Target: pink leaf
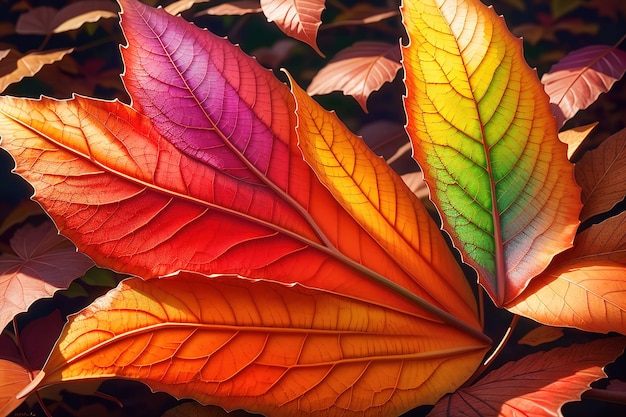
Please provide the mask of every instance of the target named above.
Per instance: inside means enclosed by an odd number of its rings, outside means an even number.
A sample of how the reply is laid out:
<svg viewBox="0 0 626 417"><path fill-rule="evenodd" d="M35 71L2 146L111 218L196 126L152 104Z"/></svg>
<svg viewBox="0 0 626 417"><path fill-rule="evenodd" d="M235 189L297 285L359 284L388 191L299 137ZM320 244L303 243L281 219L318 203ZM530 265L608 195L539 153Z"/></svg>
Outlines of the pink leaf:
<svg viewBox="0 0 626 417"><path fill-rule="evenodd" d="M29 224L16 231L11 240L11 246L16 254L0 254L0 292L3 296L0 300L0 327L6 326L16 314L26 311L30 305L39 298L48 297L54 294L57 290L67 288L72 281L82 275L93 266L93 262L85 255L76 251L64 237L60 236L52 223L47 222L35 227Z"/></svg>
<svg viewBox="0 0 626 417"><path fill-rule="evenodd" d="M584 109L593 104L600 94L609 91L612 85L622 77L626 69L626 52L620 50L613 46L603 45L594 45L571 52L552 67L550 71L543 76L541 80L552 104L552 109L556 116L559 128L576 114L579 110Z"/></svg>
<svg viewBox="0 0 626 417"><path fill-rule="evenodd" d="M319 55L324 56L317 46L317 34L321 21L321 14L325 7L324 0L261 0L261 8L266 17L269 22L275 22L282 31L289 36L304 42L311 46Z"/></svg>
<svg viewBox="0 0 626 417"><path fill-rule="evenodd" d="M590 383L606 376L603 370L603 366L615 360L623 351L626 344L625 338L613 338L597 340L589 343L554 349L547 352L541 352L527 356L520 360L508 363L487 375L472 386L460 390L438 402L428 417L452 416L481 417L514 417L536 417L561 416L560 407L567 402L579 400L582 393L588 389Z"/></svg>
<svg viewBox="0 0 626 417"><path fill-rule="evenodd" d="M333 91L343 91L344 94L353 96L365 111L367 111L366 104L368 98L371 93L381 88L384 82L392 82L401 66L399 45L395 45L381 42L373 42L365 41L356 43L352 46L341 51L330 61L328 65L320 70L313 79L306 92L312 95L329 93Z"/></svg>

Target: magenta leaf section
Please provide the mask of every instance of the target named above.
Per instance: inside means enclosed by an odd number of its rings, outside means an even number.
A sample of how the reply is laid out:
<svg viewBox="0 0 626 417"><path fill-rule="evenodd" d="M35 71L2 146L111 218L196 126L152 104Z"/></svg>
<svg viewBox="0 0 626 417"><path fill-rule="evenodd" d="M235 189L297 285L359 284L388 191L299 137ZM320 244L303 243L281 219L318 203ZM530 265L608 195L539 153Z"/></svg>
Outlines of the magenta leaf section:
<svg viewBox="0 0 626 417"><path fill-rule="evenodd" d="M122 0L122 25L128 44L122 51L126 70L123 79L128 92L133 99L132 106L151 119L158 131L181 151L239 179L254 182L262 182L264 177L272 177L270 161L285 161L288 149L285 143L291 135L290 111L287 99L289 93L285 86L278 82L270 71L261 67L237 47L211 33L170 15L162 9L155 9L134 0Z"/></svg>
<svg viewBox="0 0 626 417"><path fill-rule="evenodd" d="M626 52L620 50L613 46L603 45L594 45L572 51L552 67L548 73L544 74L541 80L550 99L552 110L557 119L559 129L580 110L584 109L593 104L601 93L608 92L614 83L621 79L626 69Z"/></svg>

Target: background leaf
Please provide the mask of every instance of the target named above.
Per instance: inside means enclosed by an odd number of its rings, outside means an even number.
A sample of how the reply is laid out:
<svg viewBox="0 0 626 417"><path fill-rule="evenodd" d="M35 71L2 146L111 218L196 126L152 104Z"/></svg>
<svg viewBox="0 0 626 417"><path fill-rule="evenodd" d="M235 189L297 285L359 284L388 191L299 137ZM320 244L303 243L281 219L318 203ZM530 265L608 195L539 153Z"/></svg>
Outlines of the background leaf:
<svg viewBox="0 0 626 417"><path fill-rule="evenodd" d="M321 21L321 16L322 12L325 8L325 0L260 0L262 10L269 22L275 22L282 31L289 36L304 42L312 47L319 55L324 56L317 44L317 34Z"/></svg>
<svg viewBox="0 0 626 417"><path fill-rule="evenodd" d="M626 226L626 212L583 230L577 237L573 248L557 256L552 265L541 275L533 280L527 289L506 308L513 312L520 314L547 325L573 327L588 331L607 333L613 331L626 334L626 248L626 240L623 231Z"/></svg>
<svg viewBox="0 0 626 417"><path fill-rule="evenodd" d="M307 89L307 93L312 95L329 93L333 91L341 91L346 95L350 95L354 97L362 108L367 111L366 102L372 92L381 88L384 83L392 81L401 67L399 46L382 42L362 41L342 50L330 60L328 64L316 73Z"/></svg>
<svg viewBox="0 0 626 417"><path fill-rule="evenodd" d="M449 416L503 417L524 416L561 416L560 407L567 402L578 400L583 392L587 390L592 382L606 376L602 368L623 353L626 341L623 337L599 340L581 345L573 345L566 348L556 348L547 352L541 352L529 355L517 361L508 363L487 375L470 387L459 389L453 394L440 401L429 415L430 417Z"/></svg>
<svg viewBox="0 0 626 417"><path fill-rule="evenodd" d="M143 381L155 389L232 409L240 408L275 416L302 416L335 414L368 416L397 415L419 404L435 402L442 392L456 388L472 371L484 353L486 347L460 332L453 335L444 327L418 316L325 291L315 290L296 285L223 276L210 278L188 273L156 280L128 279L70 320L44 369L43 384L87 378L125 377ZM130 310L134 319L128 320Z"/></svg>
<svg viewBox="0 0 626 417"><path fill-rule="evenodd" d="M443 218L444 227L462 253L463 259L478 271L480 282L498 306L514 298L527 286L529 281L546 267L554 255L570 246L578 223L579 191L573 179L573 166L567 161L565 146L559 141L547 98L535 74L524 61L520 40L512 36L499 16L478 1L452 1L440 6L434 1L406 1L401 9L411 42L403 50L407 89L405 104L408 120L407 129L413 143L414 156L422 168L434 202Z"/></svg>
<svg viewBox="0 0 626 417"><path fill-rule="evenodd" d="M614 46L602 45L593 45L576 50L569 53L550 69L548 73L544 74L541 80L552 104L552 109L557 119L558 127L562 127L565 122L570 119L580 110L586 108L594 102L602 92L608 92L612 85L621 78L626 70L626 52L618 49Z"/></svg>
<svg viewBox="0 0 626 417"><path fill-rule="evenodd" d="M74 50L72 49L59 50L42 52L34 52L23 55L13 51L5 51L4 55L0 59L0 92L4 91L8 86L21 80L25 77L30 77L38 73L41 68L45 65L59 61Z"/></svg>
<svg viewBox="0 0 626 417"><path fill-rule="evenodd" d="M623 200L626 193L626 128L606 139L595 149L587 152L576 165L576 179L582 189L582 194L581 198L584 204L580 217L582 222L594 216L608 211Z"/></svg>
<svg viewBox="0 0 626 417"><path fill-rule="evenodd" d="M3 296L0 300L0 328L4 328L16 314L27 310L36 299L52 296L57 290L67 288L70 282L84 274L94 264L89 258L75 249L66 239L58 235L57 230L51 222L47 222L35 227L29 224L16 231L11 240L11 245L16 255L5 253L0 255L0 292Z"/></svg>

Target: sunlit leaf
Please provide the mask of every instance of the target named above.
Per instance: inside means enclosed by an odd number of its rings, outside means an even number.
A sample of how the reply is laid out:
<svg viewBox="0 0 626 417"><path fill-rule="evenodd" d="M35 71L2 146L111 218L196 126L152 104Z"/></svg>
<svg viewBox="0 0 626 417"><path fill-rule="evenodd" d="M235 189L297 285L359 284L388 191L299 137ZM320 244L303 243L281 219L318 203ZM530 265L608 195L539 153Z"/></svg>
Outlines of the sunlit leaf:
<svg viewBox="0 0 626 417"><path fill-rule="evenodd" d="M519 344L523 344L531 346L537 346L542 344L551 342L557 340L563 336L563 328L540 325L527 333L521 338L518 341Z"/></svg>
<svg viewBox="0 0 626 417"><path fill-rule="evenodd" d="M108 18L118 18L118 8L116 4L107 0L88 0L72 3L59 10L51 23L53 29L53 33L61 33L79 28L86 23L95 22L101 19Z"/></svg>
<svg viewBox="0 0 626 417"><path fill-rule="evenodd" d="M513 37L500 17L477 0L439 3L434 1L406 1L402 10L410 42L403 50L407 95L405 102L408 120L407 129L413 142L414 156L422 168L433 199L443 218L444 227L462 253L463 259L478 271L480 281L497 305L501 305L515 298L535 275L545 269L554 255L570 246L578 224L579 190L574 180L573 167L567 160L565 145L558 140L554 118L551 113L548 100L536 75L525 63L520 40Z"/></svg>
<svg viewBox="0 0 626 417"><path fill-rule="evenodd" d="M346 95L352 95L366 112L367 110L366 102L371 93L381 88L385 82L392 82L401 67L399 45L370 41L362 41L342 50L330 60L328 64L317 72L307 89L307 93L312 95L329 93L335 91L341 91Z"/></svg>
<svg viewBox="0 0 626 417"><path fill-rule="evenodd" d="M451 336L447 329L424 318L330 292L272 282L222 276L210 278L184 272L178 276L147 281L136 278L127 280L86 309L69 319L58 344L44 368L43 384L91 378L125 377L143 381L156 390L164 390L179 397L191 397L201 402L219 405L228 410L241 408L274 416L303 416L336 414L360 416L398 415L417 404L437 401L441 391L454 390L463 376L468 376L484 353L484 346L461 332Z"/></svg>
<svg viewBox="0 0 626 417"><path fill-rule="evenodd" d="M240 1L236 1L224 3L214 6L199 12L194 16L211 15L221 16L226 15L242 15L250 13L260 13L262 10L258 0L244 0Z"/></svg>
<svg viewBox="0 0 626 417"><path fill-rule="evenodd" d="M558 136L560 140L568 145L568 150L567 155L570 160L574 159L577 152L580 151L582 145L584 141L595 127L599 124L599 122L595 122L590 124L582 126L579 126L560 132Z"/></svg>
<svg viewBox="0 0 626 417"><path fill-rule="evenodd" d="M275 22L278 27L287 35L306 43L312 47L319 55L324 56L317 45L317 34L321 21L321 16L322 12L325 8L325 0L260 0L262 10L269 22Z"/></svg>
<svg viewBox="0 0 626 417"><path fill-rule="evenodd" d="M13 51L5 51L8 53L0 59L0 92L4 91L9 85L19 82L24 78L33 76L38 73L41 68L45 65L59 61L74 49L57 50L42 52L33 52L23 55Z"/></svg>
<svg viewBox="0 0 626 417"><path fill-rule="evenodd" d="M604 366L612 362L623 352L626 342L625 338L613 338L594 341L589 343L560 348L529 355L518 361L510 362L490 373L470 387L462 388L439 402L428 417L454 416L480 417L561 416L560 407L567 402L579 400L583 392L589 389L591 383L598 379L605 377Z"/></svg>
<svg viewBox="0 0 626 417"><path fill-rule="evenodd" d="M67 288L70 282L84 274L94 264L89 258L75 249L66 239L58 235L57 230L51 222L47 222L35 227L29 224L16 231L11 240L11 246L16 254L5 253L0 255L0 317L0 328L4 328L16 314L27 310L30 305L39 298L50 297L59 289Z"/></svg>
<svg viewBox="0 0 626 417"><path fill-rule="evenodd" d="M574 327L582 330L605 333L613 331L626 334L626 255L626 238L623 232L626 226L626 212L608 219L581 232L576 238L574 247L558 256L550 267L541 275L532 281L525 291L507 307L510 311L533 319L546 325Z"/></svg>
<svg viewBox="0 0 626 417"><path fill-rule="evenodd" d="M211 0L178 0L166 6L164 9L173 15L177 15L183 12L188 10L197 4L206 3Z"/></svg>
<svg viewBox="0 0 626 417"><path fill-rule="evenodd" d="M594 103L600 94L609 91L612 85L621 78L626 70L626 52L609 45L594 45L573 51L552 67L548 73L544 74L541 80L545 87L546 93L550 96L550 100L559 128L579 111Z"/></svg>
<svg viewBox="0 0 626 417"><path fill-rule="evenodd" d="M23 388L29 384L31 380L28 371L21 364L8 360L0 358L0 416L10 416L13 410L19 406L25 400L16 398L16 396Z"/></svg>
<svg viewBox="0 0 626 417"><path fill-rule="evenodd" d="M607 212L623 200L626 195L626 129L624 129L604 140L596 149L587 152L576 165L576 179L582 189L582 199L584 206L580 215L581 222L595 215Z"/></svg>

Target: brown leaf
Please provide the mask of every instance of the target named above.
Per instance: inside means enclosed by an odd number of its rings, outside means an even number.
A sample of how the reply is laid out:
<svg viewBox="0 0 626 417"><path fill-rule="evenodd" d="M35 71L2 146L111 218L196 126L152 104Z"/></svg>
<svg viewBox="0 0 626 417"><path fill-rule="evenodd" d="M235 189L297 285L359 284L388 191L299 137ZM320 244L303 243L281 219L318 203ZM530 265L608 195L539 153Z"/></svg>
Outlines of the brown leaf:
<svg viewBox="0 0 626 417"><path fill-rule="evenodd" d="M33 52L23 56L14 51L9 51L0 58L0 92L4 91L8 86L21 80L26 77L31 77L38 73L41 68L45 65L59 61L65 56L73 51L73 49L65 49L60 50L41 52Z"/></svg>
<svg viewBox="0 0 626 417"><path fill-rule="evenodd" d="M103 18L108 18L117 17L117 13L118 9L115 3L104 0L91 0L73 3L59 10L48 6L43 6L34 8L19 17L15 29L17 34L25 34L48 35L54 33L60 33L80 28L85 23L98 21Z"/></svg>
<svg viewBox="0 0 626 417"><path fill-rule="evenodd" d="M333 91L341 91L346 95L352 95L366 112L367 111L366 102L371 93L381 88L384 83L392 81L401 67L399 45L390 44L382 42L361 41L341 51L323 68L316 74L306 91L312 95L329 93Z"/></svg>
<svg viewBox="0 0 626 417"><path fill-rule="evenodd" d="M581 222L596 215L609 211L617 204L623 200L626 193L626 128L604 140L595 150L587 152L575 166L575 173L576 179L582 190L581 198L584 204L580 216Z"/></svg>

